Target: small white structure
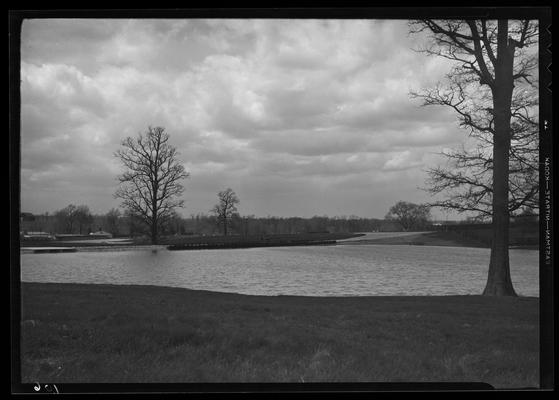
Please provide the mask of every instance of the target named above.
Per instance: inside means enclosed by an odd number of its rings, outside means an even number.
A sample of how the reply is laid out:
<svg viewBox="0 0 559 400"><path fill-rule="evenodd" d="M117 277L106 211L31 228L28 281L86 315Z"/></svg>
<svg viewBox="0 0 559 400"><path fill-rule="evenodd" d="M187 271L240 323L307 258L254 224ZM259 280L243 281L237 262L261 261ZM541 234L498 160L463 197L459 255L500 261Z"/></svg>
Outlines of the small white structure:
<svg viewBox="0 0 559 400"><path fill-rule="evenodd" d="M55 238L54 236L46 232L20 232L20 237L25 240L54 240Z"/></svg>
<svg viewBox="0 0 559 400"><path fill-rule="evenodd" d="M92 237L96 238L109 239L113 237L114 236L110 233L101 230L96 232L91 232L89 235Z"/></svg>

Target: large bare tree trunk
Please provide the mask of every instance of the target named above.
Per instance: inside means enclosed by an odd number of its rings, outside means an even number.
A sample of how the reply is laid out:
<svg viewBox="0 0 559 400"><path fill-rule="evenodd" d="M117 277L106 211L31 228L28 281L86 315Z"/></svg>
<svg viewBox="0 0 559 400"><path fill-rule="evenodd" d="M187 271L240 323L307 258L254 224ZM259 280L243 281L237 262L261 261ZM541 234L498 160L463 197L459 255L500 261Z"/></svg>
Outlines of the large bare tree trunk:
<svg viewBox="0 0 559 400"><path fill-rule="evenodd" d="M505 296L515 296L516 294L513 287L510 274L509 253L509 222L508 199L508 149L510 145L510 138L501 138L494 140L494 169L493 176L494 181L492 235L492 243L489 270L486 286L483 293L484 295Z"/></svg>
<svg viewBox="0 0 559 400"><path fill-rule="evenodd" d="M508 39L508 20L498 20L497 64L495 70L495 84L493 90L494 119L493 176L493 188L492 243L488 278L483 294L498 296L516 296L511 280L509 258L509 227L510 219L508 205L509 181L509 153L511 142L510 122L511 118L511 104L513 88L513 72L514 46L509 46Z"/></svg>

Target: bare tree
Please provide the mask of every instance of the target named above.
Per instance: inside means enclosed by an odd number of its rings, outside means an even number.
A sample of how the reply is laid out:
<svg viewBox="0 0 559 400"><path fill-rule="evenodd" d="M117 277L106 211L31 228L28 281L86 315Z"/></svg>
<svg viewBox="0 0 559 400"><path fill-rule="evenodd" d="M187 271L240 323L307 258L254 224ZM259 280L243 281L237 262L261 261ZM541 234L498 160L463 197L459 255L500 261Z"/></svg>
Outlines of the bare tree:
<svg viewBox="0 0 559 400"><path fill-rule="evenodd" d="M509 222L511 212L524 206L537 204L537 166L534 162L537 156L537 99L534 95L537 84L537 59L531 46L537 42L538 30L537 21L439 20L418 20L410 23L411 33L426 32L430 34L431 46L423 50L426 54L444 57L457 63L447 76L447 83L413 96L422 98L425 105L440 105L449 107L457 113L460 123L478 143L477 148L446 153L454 170L435 168L430 171L431 193L452 192L448 199L435 205L461 212L473 211L491 218L493 227L491 254L487 283L483 293L487 295L516 295L511 281L509 261Z"/></svg>
<svg viewBox="0 0 559 400"><path fill-rule="evenodd" d="M228 188L228 189L219 192L218 195L219 203L214 206L210 211L215 215L219 224L223 225L223 230L225 237L227 235L229 222L237 211L236 205L239 204L239 200L235 193L232 189Z"/></svg>
<svg viewBox="0 0 559 400"><path fill-rule="evenodd" d="M149 228L152 244L156 244L158 239L158 230L162 223L169 218L177 207L183 207L184 201L179 198L185 189L180 182L189 176L183 165L179 163L177 149L169 144L169 136L162 127L149 127L146 133L135 138L129 137L122 141L122 148L115 153L125 167L126 171L118 177L120 185L114 196L123 200L122 205L131 214L136 216Z"/></svg>
<svg viewBox="0 0 559 400"><path fill-rule="evenodd" d="M65 233L74 233L77 227L79 234L83 234L83 228L89 225L93 222L93 217L87 205L81 205L77 206L70 204L64 208L55 212L55 218L57 222L58 229Z"/></svg>
<svg viewBox="0 0 559 400"><path fill-rule="evenodd" d="M62 231L62 233L73 233L74 227L75 227L76 217L75 213L77 208L75 205L71 204L58 211L56 211L54 215L58 226L58 231Z"/></svg>
<svg viewBox="0 0 559 400"><path fill-rule="evenodd" d="M78 231L80 235L83 233L82 231L85 226L90 226L93 221L93 217L88 206L86 205L80 205L75 209L74 216L79 228Z"/></svg>
<svg viewBox="0 0 559 400"><path fill-rule="evenodd" d="M121 214L118 208L112 208L105 216L105 220L107 225L107 229L113 236L117 236L119 233L119 223L121 216Z"/></svg>
<svg viewBox="0 0 559 400"><path fill-rule="evenodd" d="M400 201L391 207L385 218L389 220L397 221L402 227L406 231L423 228L428 222L430 218L430 210L428 206L423 204L420 205L404 201Z"/></svg>

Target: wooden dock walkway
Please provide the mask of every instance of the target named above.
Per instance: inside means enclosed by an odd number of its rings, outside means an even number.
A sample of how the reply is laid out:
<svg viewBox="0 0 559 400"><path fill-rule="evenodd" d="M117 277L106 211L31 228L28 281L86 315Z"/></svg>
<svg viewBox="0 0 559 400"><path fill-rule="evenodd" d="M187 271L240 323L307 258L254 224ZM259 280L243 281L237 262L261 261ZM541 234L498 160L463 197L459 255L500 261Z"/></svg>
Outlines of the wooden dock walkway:
<svg viewBox="0 0 559 400"><path fill-rule="evenodd" d="M22 252L25 253L62 253L75 252L78 250L74 247L57 247L50 246L46 247L29 247L21 248Z"/></svg>

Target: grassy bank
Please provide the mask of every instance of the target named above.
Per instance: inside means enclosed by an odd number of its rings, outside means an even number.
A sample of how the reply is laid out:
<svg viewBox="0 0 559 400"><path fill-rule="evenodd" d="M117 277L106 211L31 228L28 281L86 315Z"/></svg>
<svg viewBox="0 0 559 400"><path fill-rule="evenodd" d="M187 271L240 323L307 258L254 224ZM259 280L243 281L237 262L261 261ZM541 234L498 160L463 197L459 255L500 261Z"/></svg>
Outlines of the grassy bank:
<svg viewBox="0 0 559 400"><path fill-rule="evenodd" d="M454 233L438 231L434 231L432 232L419 232L416 234L411 233L407 235L397 236L399 235L369 239L358 239L346 242L348 244L378 244L401 245L414 245L437 246L471 247L487 247L485 243L470 239Z"/></svg>
<svg viewBox="0 0 559 400"><path fill-rule="evenodd" d="M22 283L22 376L24 382L208 382L415 381L483 381L498 387L534 387L538 385L538 298L489 298L478 296L414 297L351 297L339 298L251 296L160 287L64 284Z"/></svg>
<svg viewBox="0 0 559 400"><path fill-rule="evenodd" d="M359 239L345 243L350 244L378 244L401 245L414 245L437 246L472 247L490 248L490 242L487 240L465 235L459 232L449 231L435 231L431 232L424 232L402 236L386 237L371 239ZM524 242L516 237L516 241L511 241L511 248L540 249L536 241L535 245L533 240Z"/></svg>

